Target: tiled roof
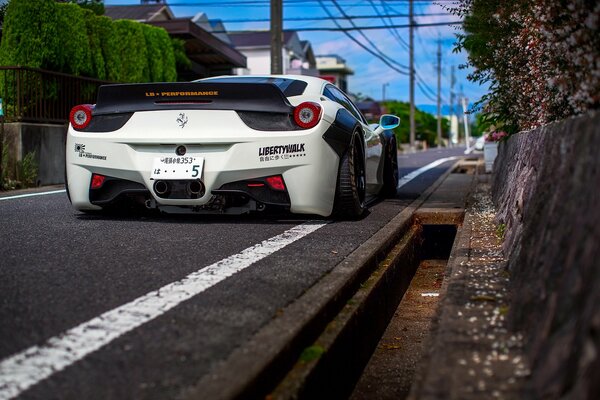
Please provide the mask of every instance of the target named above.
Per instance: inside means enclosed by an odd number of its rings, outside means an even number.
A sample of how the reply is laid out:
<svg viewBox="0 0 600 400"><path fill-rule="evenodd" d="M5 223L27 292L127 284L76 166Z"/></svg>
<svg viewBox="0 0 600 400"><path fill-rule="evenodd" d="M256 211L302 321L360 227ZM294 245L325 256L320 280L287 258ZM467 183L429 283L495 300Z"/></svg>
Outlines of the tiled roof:
<svg viewBox="0 0 600 400"><path fill-rule="evenodd" d="M271 40L271 33L267 31L268 32L229 32L229 36L232 42L235 47L243 47L266 46L270 46ZM295 33L295 31L284 31L284 43L287 43Z"/></svg>
<svg viewBox="0 0 600 400"><path fill-rule="evenodd" d="M105 6L105 15L113 19L128 19L142 21L146 21L148 20L159 12L165 7L165 4L148 4L146 5L134 5L112 6Z"/></svg>

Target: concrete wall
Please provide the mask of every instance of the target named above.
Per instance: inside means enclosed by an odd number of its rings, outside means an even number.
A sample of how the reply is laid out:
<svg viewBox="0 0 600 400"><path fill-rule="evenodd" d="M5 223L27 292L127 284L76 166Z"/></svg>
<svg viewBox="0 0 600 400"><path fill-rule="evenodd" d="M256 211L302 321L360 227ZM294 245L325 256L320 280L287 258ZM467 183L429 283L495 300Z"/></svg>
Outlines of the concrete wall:
<svg viewBox="0 0 600 400"><path fill-rule="evenodd" d="M511 277L512 301L508 316L513 329L523 331L528 339L526 350L532 362L531 392L533 398L597 398L600 393L600 382L597 378L600 370L600 112L552 124L542 128L512 136L507 142L501 144L494 168L493 198L498 211L498 222L506 225L505 248L509 260L508 267Z"/></svg>
<svg viewBox="0 0 600 400"><path fill-rule="evenodd" d="M64 182L65 152L67 125L34 124L26 123L7 123L5 126L5 143L8 147L9 160L8 168L12 177L16 177L16 162L22 160L25 155L31 152L35 151L36 155L36 161L38 165L38 185L60 184Z"/></svg>

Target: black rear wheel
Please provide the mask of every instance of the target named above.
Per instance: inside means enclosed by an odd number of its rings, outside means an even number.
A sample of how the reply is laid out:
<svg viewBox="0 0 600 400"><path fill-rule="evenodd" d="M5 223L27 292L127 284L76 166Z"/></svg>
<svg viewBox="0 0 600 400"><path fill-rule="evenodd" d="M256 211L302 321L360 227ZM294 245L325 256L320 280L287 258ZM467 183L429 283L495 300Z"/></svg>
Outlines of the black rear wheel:
<svg viewBox="0 0 600 400"><path fill-rule="evenodd" d="M342 157L340 162L333 214L336 218L345 219L355 219L360 217L366 209L365 201L366 187L366 177L364 163L364 158L362 154L362 148L358 142L361 137L355 133L348 149Z"/></svg>

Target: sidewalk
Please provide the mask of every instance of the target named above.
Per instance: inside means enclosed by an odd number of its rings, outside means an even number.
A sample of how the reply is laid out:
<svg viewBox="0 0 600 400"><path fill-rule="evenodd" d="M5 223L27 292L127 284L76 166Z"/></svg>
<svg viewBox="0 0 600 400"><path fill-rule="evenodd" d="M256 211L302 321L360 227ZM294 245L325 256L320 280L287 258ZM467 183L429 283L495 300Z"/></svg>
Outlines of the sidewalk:
<svg viewBox="0 0 600 400"><path fill-rule="evenodd" d="M484 398L517 399L524 397L523 386L524 379L529 373L528 365L522 353L523 339L521 335L512 333L508 330L505 318L509 308L508 280L509 276L505 268L506 263L501 248L501 231L494 222L495 211L491 201L490 175L477 173L471 195L468 199L463 225L458 232L448 264L440 295L440 303L425 346L426 351L423 356L409 395L409 399L480 399Z"/></svg>
<svg viewBox="0 0 600 400"><path fill-rule="evenodd" d="M424 226L459 226L448 260L423 259L411 283L354 390L351 400L376 399L480 399L485 398L518 399L523 397L522 384L529 371L522 353L522 337L509 332L505 319L508 309L508 276L501 248L500 232L494 221L495 214L490 195L490 175L483 174L483 160L462 160L455 172L449 175L416 212L416 219Z"/></svg>

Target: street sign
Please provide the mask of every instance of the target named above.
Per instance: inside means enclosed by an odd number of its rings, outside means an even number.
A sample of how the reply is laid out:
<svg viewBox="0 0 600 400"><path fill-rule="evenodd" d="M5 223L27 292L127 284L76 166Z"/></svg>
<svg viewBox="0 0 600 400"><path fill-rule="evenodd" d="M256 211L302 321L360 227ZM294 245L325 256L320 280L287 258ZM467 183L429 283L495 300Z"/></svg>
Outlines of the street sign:
<svg viewBox="0 0 600 400"><path fill-rule="evenodd" d="M4 116L3 111L2 98L0 98L0 117Z"/></svg>

